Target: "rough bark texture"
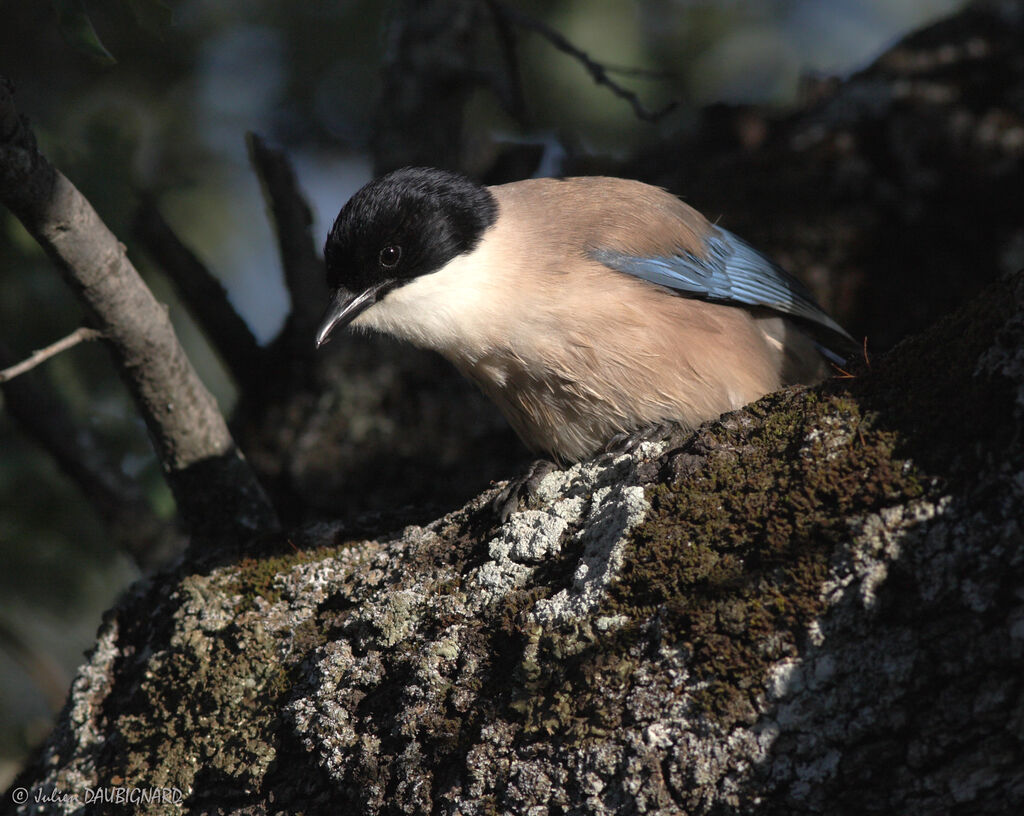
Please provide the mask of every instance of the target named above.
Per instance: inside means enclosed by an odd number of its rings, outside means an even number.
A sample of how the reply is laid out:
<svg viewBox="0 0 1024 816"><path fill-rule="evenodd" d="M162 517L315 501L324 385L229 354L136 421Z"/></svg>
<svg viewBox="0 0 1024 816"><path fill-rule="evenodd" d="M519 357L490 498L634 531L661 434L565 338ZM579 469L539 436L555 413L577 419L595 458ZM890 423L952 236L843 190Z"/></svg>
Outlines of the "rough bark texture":
<svg viewBox="0 0 1024 816"><path fill-rule="evenodd" d="M96 647L77 678L57 730L16 784L33 795L16 813L78 813L96 787L177 788L195 813L1010 813L1024 808L1024 604L1024 544L1020 509L1024 504L1024 275L997 283L960 313L902 345L855 378L773 395L682 437L550 474L533 506L498 527L483 497L431 524L369 539L340 525L312 527L258 543L248 558L207 569L188 564L135 588L105 619ZM78 800L34 803L37 791L78 796Z"/></svg>

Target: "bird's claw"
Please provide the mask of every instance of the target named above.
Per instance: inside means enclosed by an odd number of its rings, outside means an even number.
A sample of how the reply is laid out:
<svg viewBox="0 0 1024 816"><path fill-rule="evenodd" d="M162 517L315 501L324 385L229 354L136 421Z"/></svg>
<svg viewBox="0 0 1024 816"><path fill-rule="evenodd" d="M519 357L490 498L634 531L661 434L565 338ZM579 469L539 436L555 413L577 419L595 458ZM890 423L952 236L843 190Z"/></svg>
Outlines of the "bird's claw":
<svg viewBox="0 0 1024 816"><path fill-rule="evenodd" d="M620 432L611 438L604 446L601 452L609 456L618 456L633 453L643 442L659 441L665 439L680 428L679 424L669 421L665 421L648 425L629 431Z"/></svg>
<svg viewBox="0 0 1024 816"><path fill-rule="evenodd" d="M522 474L509 482L507 486L501 490L492 502L492 506L501 523L505 523L512 513L516 512L522 504L526 503L537 493L540 483L546 475L559 468L556 464L548 460L536 460L530 464Z"/></svg>

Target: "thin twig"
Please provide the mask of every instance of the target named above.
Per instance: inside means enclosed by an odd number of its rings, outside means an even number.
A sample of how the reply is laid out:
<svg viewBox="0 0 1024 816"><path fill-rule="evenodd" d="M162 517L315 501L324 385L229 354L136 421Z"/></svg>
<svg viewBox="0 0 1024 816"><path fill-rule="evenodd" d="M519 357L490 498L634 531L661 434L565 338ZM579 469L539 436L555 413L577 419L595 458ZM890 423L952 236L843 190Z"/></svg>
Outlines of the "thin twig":
<svg viewBox="0 0 1024 816"><path fill-rule="evenodd" d="M35 351L26 359L0 371L0 383L4 383L32 369L54 356L80 343L103 338L102 332L86 327L80 327L72 333L44 348Z"/></svg>
<svg viewBox="0 0 1024 816"><path fill-rule="evenodd" d="M622 72L621 68L611 68L596 61L583 51L571 43L560 33L539 20L523 13L504 3L495 2L492 6L496 11L522 28L534 31L546 39L558 50L571 56L581 63L596 83L609 88L613 94L629 102L638 118L647 121L658 121L678 106L678 100L672 100L662 108L652 111L642 104L635 93L623 87L608 76L611 71Z"/></svg>
<svg viewBox="0 0 1024 816"><path fill-rule="evenodd" d="M661 69L651 69L633 66L628 66L609 64L605 64L605 70L609 73L620 74L618 75L629 76L652 81L666 81L678 79L677 73Z"/></svg>
<svg viewBox="0 0 1024 816"><path fill-rule="evenodd" d="M855 379L856 375L845 369L839 365L831 361L828 361L836 373L833 378L836 379Z"/></svg>

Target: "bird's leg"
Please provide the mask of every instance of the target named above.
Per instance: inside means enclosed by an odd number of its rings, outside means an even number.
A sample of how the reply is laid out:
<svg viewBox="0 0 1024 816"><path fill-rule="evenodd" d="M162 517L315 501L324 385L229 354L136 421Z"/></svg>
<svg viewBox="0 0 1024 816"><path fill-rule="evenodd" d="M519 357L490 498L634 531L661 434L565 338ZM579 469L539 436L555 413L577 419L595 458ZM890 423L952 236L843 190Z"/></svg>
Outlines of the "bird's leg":
<svg viewBox="0 0 1024 816"><path fill-rule="evenodd" d="M663 440L680 429L680 424L670 421L663 421L648 425L629 431L620 432L611 438L604 446L601 452L606 455L617 456L634 452L641 443L646 442Z"/></svg>
<svg viewBox="0 0 1024 816"><path fill-rule="evenodd" d="M492 506L501 523L506 522L511 514L519 509L520 504L524 504L537 493L540 483L546 475L559 468L550 460L539 459L532 462L522 474L511 481L493 500Z"/></svg>

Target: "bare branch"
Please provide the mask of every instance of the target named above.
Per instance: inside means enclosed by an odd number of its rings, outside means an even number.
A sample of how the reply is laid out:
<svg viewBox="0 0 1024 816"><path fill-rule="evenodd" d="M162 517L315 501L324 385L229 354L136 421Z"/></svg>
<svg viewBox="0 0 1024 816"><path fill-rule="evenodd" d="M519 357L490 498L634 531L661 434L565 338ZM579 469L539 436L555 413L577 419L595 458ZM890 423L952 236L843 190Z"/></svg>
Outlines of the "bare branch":
<svg viewBox="0 0 1024 816"><path fill-rule="evenodd" d="M495 12L520 27L540 34L557 49L579 61L597 84L607 87L616 96L627 101L631 106L636 116L644 121L658 121L678 106L678 100L673 100L660 109L652 111L643 105L635 93L623 87L609 77L609 72L625 73L627 69L610 67L597 62L586 53L571 43L560 33L539 20L523 13L507 4L495 1L490 4Z"/></svg>
<svg viewBox="0 0 1024 816"><path fill-rule="evenodd" d="M650 69L633 66L605 64L604 67L607 72L647 80L658 82L673 80L680 76L676 73L661 69Z"/></svg>
<svg viewBox="0 0 1024 816"><path fill-rule="evenodd" d="M81 342L99 339L103 336L99 331L86 327L82 327L63 338L44 348L35 351L23 361L0 370L0 385L27 372L54 356L73 347Z"/></svg>
<svg viewBox="0 0 1024 816"><path fill-rule="evenodd" d="M315 350L313 340L327 294L322 262L314 244L311 229L312 213L298 186L294 171L285 153L271 148L255 133L249 133L246 137L250 160L261 182L265 199L275 226L286 286L290 294L292 307L283 335L289 357L312 358Z"/></svg>
<svg viewBox="0 0 1024 816"><path fill-rule="evenodd" d="M132 227L133 233L173 283L179 294L230 371L242 391L251 394L260 391L264 378L264 354L248 326L232 305L223 286L190 249L178 237L167 223L153 200L145 195L136 211Z"/></svg>
<svg viewBox="0 0 1024 816"><path fill-rule="evenodd" d="M213 397L199 379L178 342L165 307L156 301L127 257L124 249L81 193L39 153L27 121L16 113L11 82L0 78L0 198L54 260L90 315L90 320L107 339L119 373L129 389L148 428L180 512L191 532L203 537L240 539L277 525L276 516L256 478L237 449Z"/></svg>

